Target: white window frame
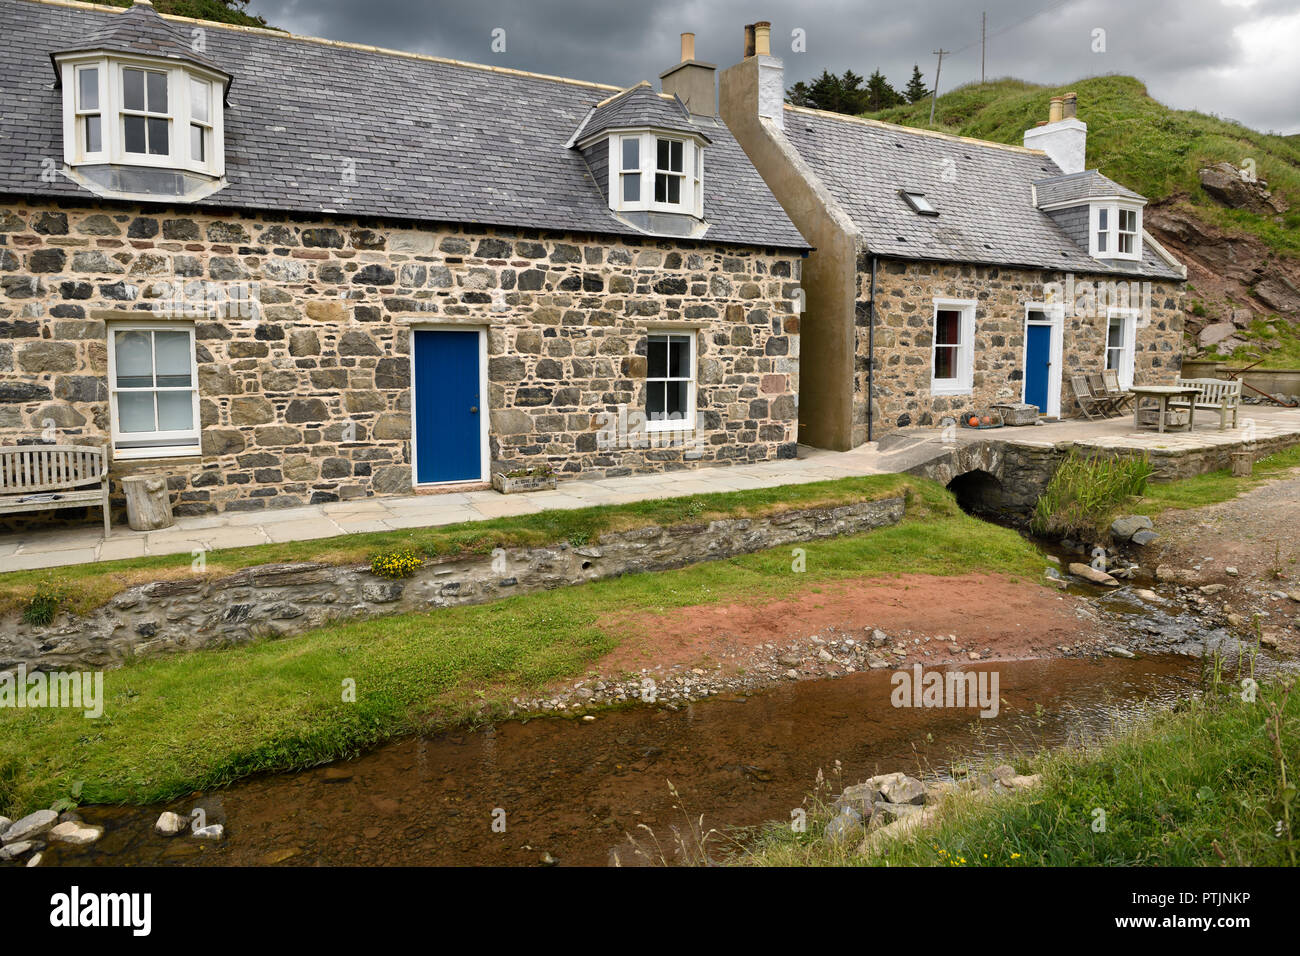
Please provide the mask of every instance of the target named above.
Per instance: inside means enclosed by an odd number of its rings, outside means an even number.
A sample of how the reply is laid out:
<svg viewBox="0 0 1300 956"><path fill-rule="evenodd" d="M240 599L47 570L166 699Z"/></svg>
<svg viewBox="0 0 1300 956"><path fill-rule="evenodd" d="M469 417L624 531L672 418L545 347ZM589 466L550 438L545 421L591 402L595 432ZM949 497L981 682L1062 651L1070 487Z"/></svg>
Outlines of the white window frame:
<svg viewBox="0 0 1300 956"><path fill-rule="evenodd" d="M933 309L930 329L931 339L930 357L931 377L930 391L932 395L960 395L973 393L974 351L975 321L977 304L975 300L967 300L936 298L933 302ZM941 380L935 376L937 349L937 318L940 311L957 311L961 313L957 351L957 377Z"/></svg>
<svg viewBox="0 0 1300 956"><path fill-rule="evenodd" d="M1118 381L1121 388L1127 389L1133 387L1136 350L1136 328L1140 310L1129 308L1108 308L1106 314L1106 324L1104 330L1102 369L1111 369L1110 361L1112 349L1110 345L1110 329L1112 320L1117 318L1122 321L1122 342L1119 348L1120 364L1116 369Z"/></svg>
<svg viewBox="0 0 1300 956"><path fill-rule="evenodd" d="M646 400L643 408L646 431L663 432L683 432L693 430L695 426L697 379L697 334L695 330L665 329L647 332L647 349ZM650 342L658 338L666 338L670 344L673 338L687 339L689 350L688 365L689 377L672 376L650 377L648 363ZM687 381L687 407L681 419L652 419L649 409L649 386L655 382L674 382ZM665 368L666 374L671 368Z"/></svg>
<svg viewBox="0 0 1300 956"><path fill-rule="evenodd" d="M1140 260L1142 256L1143 210L1141 204L1122 202L1092 202L1089 211L1089 253L1093 258L1108 259ZM1133 213L1135 220L1135 230L1120 230L1120 212ZM1120 252L1120 241L1122 236L1132 236L1132 249L1128 252ZM1105 228L1101 227L1103 214L1105 218Z"/></svg>
<svg viewBox="0 0 1300 956"><path fill-rule="evenodd" d="M201 429L195 331L194 324L162 321L158 322L112 322L107 329L109 412L114 459L125 460L197 456L201 455ZM115 337L117 333L131 331L168 331L189 333L191 386L155 386L149 389L118 389L117 378ZM118 392L130 392L188 391L192 392L192 429L183 431L123 432L119 429ZM124 447L124 443L134 443L144 440L167 440L172 443L140 447ZM156 356L153 367L156 380Z"/></svg>
<svg viewBox="0 0 1300 956"><path fill-rule="evenodd" d="M611 208L617 212L649 211L685 214L703 218L703 144L690 135L646 128L611 131L608 135L608 192ZM682 171L678 173L681 183L681 201L677 203L659 202L655 200L658 146L659 139L682 143L683 150ZM638 169L623 169L623 140L634 137L639 140ZM640 178L639 200L633 201L623 199L623 177L638 174Z"/></svg>
<svg viewBox="0 0 1300 956"><path fill-rule="evenodd" d="M216 177L224 176L224 111L221 93L225 79L218 74L191 64L182 65L148 58L115 55L93 54L60 58L59 63L62 78L64 122L64 160L68 166L110 163L116 165L189 170ZM123 69L139 69L168 75L168 154L128 153L125 149L122 115L138 115L136 111L126 111L124 106ZM80 110L77 69L96 66L98 75L102 149L93 153L86 151L78 120L86 114ZM207 83L210 98L207 124L194 120L191 99L190 79ZM203 161L190 156L190 127L193 121L205 125L209 132L209 155Z"/></svg>

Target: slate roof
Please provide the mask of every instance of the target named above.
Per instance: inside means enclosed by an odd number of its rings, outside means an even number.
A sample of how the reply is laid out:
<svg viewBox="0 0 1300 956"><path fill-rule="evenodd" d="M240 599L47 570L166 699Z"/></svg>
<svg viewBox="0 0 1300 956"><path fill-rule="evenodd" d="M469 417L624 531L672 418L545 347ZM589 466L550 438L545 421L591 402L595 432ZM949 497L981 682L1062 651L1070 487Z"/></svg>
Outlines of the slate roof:
<svg viewBox="0 0 1300 956"><path fill-rule="evenodd" d="M1034 206L1031 183L1063 177L1059 168L1043 153L795 107L786 106L784 128L787 137L856 224L869 251L887 257L1029 267L1086 273L1124 274L1154 278L1181 278L1181 274L1144 242L1142 261L1123 262L1096 260L1070 238L1052 218ZM922 191L940 213L935 217L917 214L900 194L900 190Z"/></svg>
<svg viewBox="0 0 1300 956"><path fill-rule="evenodd" d="M148 5L136 5L113 17L99 28L85 33L77 38L73 46L50 51L54 54L102 50L127 54L169 58L197 64L229 77L228 71L204 53L194 48L193 38L176 25L165 20Z"/></svg>
<svg viewBox="0 0 1300 956"><path fill-rule="evenodd" d="M651 126L659 129L704 136L704 132L692 122L692 117L677 97L667 98L654 92L647 82L643 82L601 102L587 119L579 134L580 141L607 130L629 127Z"/></svg>
<svg viewBox="0 0 1300 956"><path fill-rule="evenodd" d="M1086 170L1078 173L1068 174L1038 180L1034 183L1039 207L1065 202L1084 201L1090 198L1111 197L1117 196L1137 200L1144 200L1141 195L1109 179L1096 170Z"/></svg>
<svg viewBox="0 0 1300 956"><path fill-rule="evenodd" d="M234 77L225 118L227 186L202 200L201 207L333 214L620 235L645 235L613 217L580 152L565 146L588 112L617 88L295 37L286 34L205 24L207 55ZM50 52L82 46L87 36L118 23L129 14L26 0L0 0L0 194L89 199L92 194L62 177L53 183L41 180L42 159L63 156L61 99L50 74ZM705 242L804 249L809 247L721 122L701 122L712 142L705 152Z"/></svg>

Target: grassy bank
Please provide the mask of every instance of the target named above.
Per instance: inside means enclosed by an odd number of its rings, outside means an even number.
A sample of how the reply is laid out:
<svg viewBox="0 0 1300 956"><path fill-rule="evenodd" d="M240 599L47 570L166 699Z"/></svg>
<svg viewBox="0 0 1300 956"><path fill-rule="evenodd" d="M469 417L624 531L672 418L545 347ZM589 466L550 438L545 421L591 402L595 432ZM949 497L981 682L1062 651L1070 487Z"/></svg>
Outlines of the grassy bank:
<svg viewBox="0 0 1300 956"><path fill-rule="evenodd" d="M1242 702L1238 687L1224 687L1094 748L1049 752L1033 762L1033 770L1044 775L1040 788L984 804L962 797L945 803L936 824L909 840L887 844L868 856L857 856L856 847L833 848L820 840L823 819L799 836L786 824L767 827L742 862L752 865L813 866L846 865L935 866L1295 866L1300 852L1300 806L1294 785L1300 765L1300 691L1265 685L1254 703ZM1094 831L1098 808L1105 813L1104 832Z"/></svg>
<svg viewBox="0 0 1300 956"><path fill-rule="evenodd" d="M293 637L139 662L104 675L106 713L96 721L56 709L0 711L0 812L12 817L79 790L83 802L152 802L224 784L253 772L307 767L350 754L393 736L442 726L502 707L513 697L585 671L625 637L601 620L612 610L632 612L715 603L785 598L832 581L917 573L948 575L979 571L1041 579L1044 561L1019 535L961 514L951 495L935 483L913 478L867 479L873 487L909 491L907 516L901 524L866 534L805 544L807 571L793 574L789 547L668 572L634 575L495 602L340 625ZM341 700L346 680L355 681L356 702Z"/></svg>
<svg viewBox="0 0 1300 956"><path fill-rule="evenodd" d="M1130 510L1134 513L1154 516L1167 509L1189 509L1215 504L1232 499L1267 481L1287 476L1294 469L1300 466L1300 445L1296 445L1255 461L1250 477L1234 477L1229 469L1223 469L1171 482L1146 485L1142 499Z"/></svg>
<svg viewBox="0 0 1300 956"><path fill-rule="evenodd" d="M580 545L595 541L601 534L649 526L763 515L898 496L916 483L912 478L899 475L876 475L725 493L716 493L569 510L552 510L534 514L397 531L376 532L210 551L205 557L204 577L221 577L248 567L270 563L311 561L342 565L367 563L377 552L409 550L426 559L489 554L495 548L537 547L565 542ZM153 581L194 576L189 552L0 574L0 613L26 606L35 595L57 592L66 607L81 614L106 603L113 595L132 586Z"/></svg>

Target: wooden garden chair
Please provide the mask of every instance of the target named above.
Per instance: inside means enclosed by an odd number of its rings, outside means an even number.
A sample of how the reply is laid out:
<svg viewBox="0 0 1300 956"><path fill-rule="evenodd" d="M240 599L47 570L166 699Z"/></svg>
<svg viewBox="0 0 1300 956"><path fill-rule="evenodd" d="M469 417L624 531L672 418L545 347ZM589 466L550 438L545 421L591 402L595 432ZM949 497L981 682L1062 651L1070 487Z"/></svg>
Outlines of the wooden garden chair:
<svg viewBox="0 0 1300 956"><path fill-rule="evenodd" d="M1132 405L1134 395L1121 387L1118 381L1117 369L1107 369L1102 372L1102 377L1107 395L1114 398L1117 412L1121 412Z"/></svg>
<svg viewBox="0 0 1300 956"><path fill-rule="evenodd" d="M1087 376L1083 374L1075 374L1070 376L1071 386L1076 400L1083 414L1090 420L1099 420L1108 418L1112 405L1111 401L1104 399L1099 399L1093 392L1089 385Z"/></svg>

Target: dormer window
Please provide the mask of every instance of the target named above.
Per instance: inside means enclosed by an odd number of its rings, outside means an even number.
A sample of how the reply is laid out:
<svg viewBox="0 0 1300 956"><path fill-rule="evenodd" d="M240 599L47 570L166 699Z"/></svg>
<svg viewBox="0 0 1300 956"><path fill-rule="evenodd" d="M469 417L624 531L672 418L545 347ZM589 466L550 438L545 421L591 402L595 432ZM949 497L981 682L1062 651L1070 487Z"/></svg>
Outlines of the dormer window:
<svg viewBox="0 0 1300 956"><path fill-rule="evenodd" d="M665 135L654 130L620 131L609 138L609 155L618 161L611 162L609 192L612 208L621 212L642 210L685 214L703 218L702 186L703 146L693 138Z"/></svg>
<svg viewBox="0 0 1300 956"><path fill-rule="evenodd" d="M1094 202L1090 205L1090 255L1104 259L1126 259L1137 260L1141 258L1141 206L1120 203Z"/></svg>
<svg viewBox="0 0 1300 956"><path fill-rule="evenodd" d="M61 64L65 94L65 161L69 167L103 164L187 170L217 178L223 174L221 77L191 65L163 64L106 55L64 60Z"/></svg>

